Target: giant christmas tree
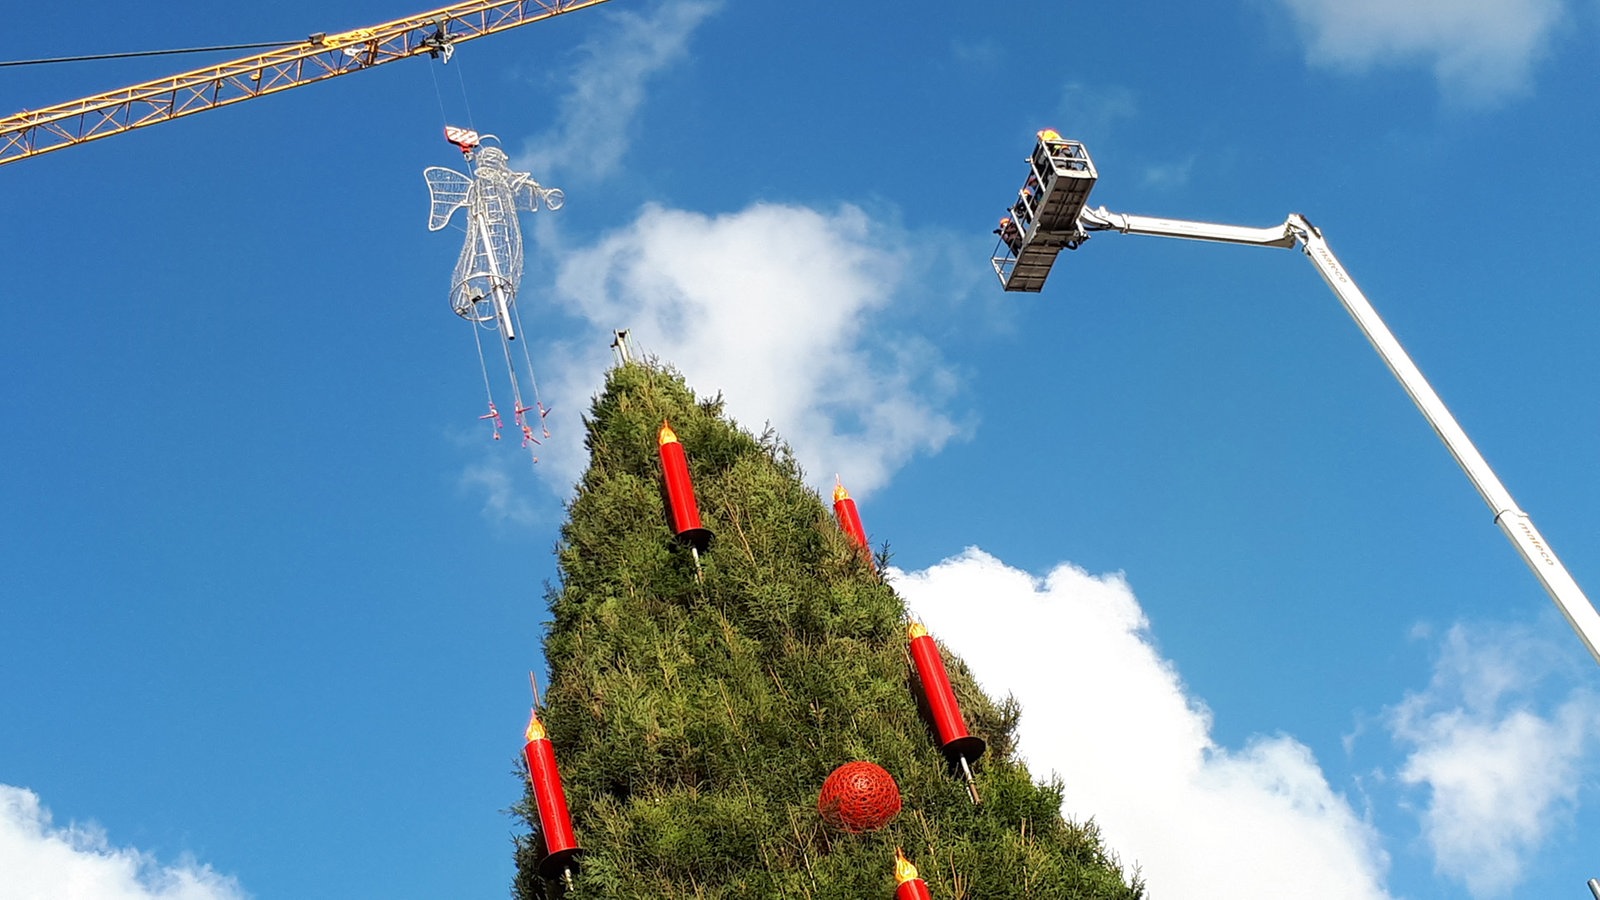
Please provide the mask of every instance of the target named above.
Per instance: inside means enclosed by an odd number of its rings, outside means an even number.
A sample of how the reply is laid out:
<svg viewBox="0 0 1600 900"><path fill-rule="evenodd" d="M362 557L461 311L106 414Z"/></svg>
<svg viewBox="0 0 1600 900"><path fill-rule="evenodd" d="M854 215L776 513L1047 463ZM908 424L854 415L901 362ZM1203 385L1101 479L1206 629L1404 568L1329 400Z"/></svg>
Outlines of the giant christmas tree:
<svg viewBox="0 0 1600 900"><path fill-rule="evenodd" d="M532 793L516 807L533 831L518 841L515 895L522 900L566 895L576 900L776 900L869 900L896 897L895 850L902 847L937 900L1139 898L1143 887L1123 873L1091 826L1063 821L1061 784L1036 784L1012 752L1018 708L986 698L958 658L944 656L967 725L989 748L973 767L980 806L945 756L908 651L908 611L801 478L787 447L771 432L756 438L728 422L719 400L697 400L676 373L656 365L629 363L613 369L586 425L590 464L575 493L559 550L561 581L549 598L553 616L544 645L551 672L540 715L556 752L578 841L585 847L571 885L537 872L544 845ZM829 824L818 813L819 789L830 771L858 759L892 772L904 804L899 816L881 829L855 834ZM663 490L657 436L668 421L688 456L700 512L716 540L697 562L676 530Z"/></svg>

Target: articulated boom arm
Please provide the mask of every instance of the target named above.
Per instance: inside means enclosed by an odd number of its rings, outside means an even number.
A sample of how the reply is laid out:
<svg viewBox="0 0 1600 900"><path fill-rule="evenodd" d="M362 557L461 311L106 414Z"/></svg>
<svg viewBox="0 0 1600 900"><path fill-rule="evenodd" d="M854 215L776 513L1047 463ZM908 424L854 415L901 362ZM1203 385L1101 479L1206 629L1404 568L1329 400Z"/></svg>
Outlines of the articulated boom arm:
<svg viewBox="0 0 1600 900"><path fill-rule="evenodd" d="M1495 521L1551 597L1596 660L1600 663L1600 615L1484 458L1328 246L1320 231L1299 214L1291 215L1280 227L1256 228L1118 214L1102 208L1082 210L1077 223L1083 232L1106 231L1259 246L1290 248L1299 246L1317 269L1457 461L1493 513Z"/></svg>
<svg viewBox="0 0 1600 900"><path fill-rule="evenodd" d="M407 18L337 34L314 34L304 43L34 111L24 111L0 120L0 165L77 144L288 89L423 53L448 55L452 44L602 3L607 0L469 0Z"/></svg>
<svg viewBox="0 0 1600 900"><path fill-rule="evenodd" d="M1255 228L1112 213L1102 206L1097 209L1084 208L1078 217L1078 225L1085 231L1115 230L1122 233L1169 237L1217 242L1288 248L1295 246L1299 239L1295 229L1297 216L1277 227Z"/></svg>

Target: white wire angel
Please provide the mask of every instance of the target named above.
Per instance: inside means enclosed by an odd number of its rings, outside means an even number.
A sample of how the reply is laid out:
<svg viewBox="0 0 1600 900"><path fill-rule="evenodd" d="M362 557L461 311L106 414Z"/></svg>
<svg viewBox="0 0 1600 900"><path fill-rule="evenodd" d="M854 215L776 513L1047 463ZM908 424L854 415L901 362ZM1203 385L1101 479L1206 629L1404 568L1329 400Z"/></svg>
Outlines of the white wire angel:
<svg viewBox="0 0 1600 900"><path fill-rule="evenodd" d="M507 341L517 339L511 312L523 270L523 251L517 211L537 211L541 204L552 210L560 209L565 197L559 189L544 188L527 173L510 170L507 155L493 135L480 136L471 130L448 127L445 134L474 164L475 178L445 167L433 166L423 170L432 199L428 227L431 232L445 228L458 210L467 209L466 240L453 275L451 303L457 314L477 322L495 322Z"/></svg>
<svg viewBox="0 0 1600 900"><path fill-rule="evenodd" d="M431 232L446 228L458 210L467 209L466 239L452 277L451 303L456 314L499 333L525 448L537 443L523 419L522 412L538 410L542 421L547 410L537 398L537 383L533 382L535 401L531 406L524 402L510 346L522 329L515 307L524 261L518 211L537 211L541 205L553 211L561 207L565 197L559 189L542 187L529 173L511 171L508 158L493 135L480 135L468 129L446 127L445 135L473 165L473 177L438 165L423 170L431 201L428 227ZM486 418L495 424L498 439L499 421L480 340L478 345L490 411ZM532 365L524 346L528 375L532 381Z"/></svg>

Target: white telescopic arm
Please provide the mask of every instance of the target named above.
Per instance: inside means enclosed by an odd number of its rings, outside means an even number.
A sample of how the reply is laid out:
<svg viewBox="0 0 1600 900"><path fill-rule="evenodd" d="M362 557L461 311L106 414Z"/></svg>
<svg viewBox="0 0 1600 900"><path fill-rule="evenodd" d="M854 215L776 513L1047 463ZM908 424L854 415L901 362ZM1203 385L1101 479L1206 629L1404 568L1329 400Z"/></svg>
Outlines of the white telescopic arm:
<svg viewBox="0 0 1600 900"><path fill-rule="evenodd" d="M1301 217L1292 216L1289 226L1299 232L1307 255L1447 447L1495 515L1495 521L1531 569L1596 660L1600 662L1600 615L1536 528L1527 513L1521 509L1378 314L1335 257L1318 231Z"/></svg>
<svg viewBox="0 0 1600 900"><path fill-rule="evenodd" d="M1114 230L1127 233L1272 247L1295 247L1298 243L1444 443L1492 511L1496 522L1534 573L1596 661L1600 663L1600 614L1484 459L1424 376L1328 247L1320 232L1300 215L1292 215L1283 225L1270 228L1253 228L1118 214L1099 208L1082 212L1079 223L1087 230Z"/></svg>
<svg viewBox="0 0 1600 900"><path fill-rule="evenodd" d="M1079 217L1080 225L1087 231L1115 230L1124 233L1189 239L1225 243L1288 248L1296 245L1298 237L1290 227L1290 222L1274 227L1247 227L1123 214L1110 212L1104 206L1097 209L1084 208Z"/></svg>

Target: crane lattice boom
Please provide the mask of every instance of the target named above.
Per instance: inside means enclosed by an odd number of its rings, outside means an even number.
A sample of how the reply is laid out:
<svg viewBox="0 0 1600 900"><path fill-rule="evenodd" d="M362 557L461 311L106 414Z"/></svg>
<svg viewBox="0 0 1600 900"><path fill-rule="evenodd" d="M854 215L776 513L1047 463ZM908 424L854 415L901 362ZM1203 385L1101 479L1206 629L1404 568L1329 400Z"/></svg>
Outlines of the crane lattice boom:
<svg viewBox="0 0 1600 900"><path fill-rule="evenodd" d="M470 0L406 18L337 34L315 34L299 44L90 97L0 119L0 165L55 150L314 82L423 53L436 55L456 43L602 3L607 0Z"/></svg>

